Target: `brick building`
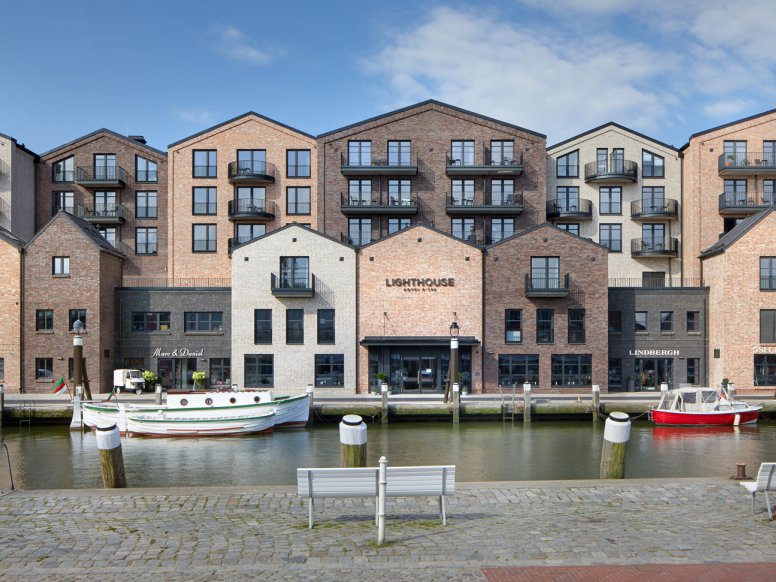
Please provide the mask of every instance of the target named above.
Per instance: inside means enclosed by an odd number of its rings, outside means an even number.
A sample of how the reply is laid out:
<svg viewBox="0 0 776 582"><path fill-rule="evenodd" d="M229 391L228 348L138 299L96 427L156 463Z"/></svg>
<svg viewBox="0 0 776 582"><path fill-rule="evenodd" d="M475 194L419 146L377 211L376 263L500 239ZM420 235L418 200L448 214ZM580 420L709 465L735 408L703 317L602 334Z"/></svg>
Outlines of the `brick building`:
<svg viewBox="0 0 776 582"><path fill-rule="evenodd" d="M0 382L9 393L20 393L23 385L21 376L22 338L22 306L24 299L21 277L23 260L23 241L4 228L0 226L0 312L2 316L0 323Z"/></svg>
<svg viewBox="0 0 776 582"><path fill-rule="evenodd" d="M35 232L35 165L39 157L12 137L0 133L0 226L25 240L29 240Z"/></svg>

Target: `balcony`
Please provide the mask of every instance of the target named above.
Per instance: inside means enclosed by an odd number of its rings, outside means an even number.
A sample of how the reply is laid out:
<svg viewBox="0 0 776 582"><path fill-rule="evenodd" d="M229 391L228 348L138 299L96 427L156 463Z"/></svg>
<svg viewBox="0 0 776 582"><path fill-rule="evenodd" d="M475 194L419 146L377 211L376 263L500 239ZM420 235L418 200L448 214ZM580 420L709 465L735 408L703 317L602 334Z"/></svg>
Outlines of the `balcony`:
<svg viewBox="0 0 776 582"><path fill-rule="evenodd" d="M648 239L636 238L631 240L631 255L634 257L657 258L664 257L677 257L679 244L678 239L671 237L666 237L662 239Z"/></svg>
<svg viewBox="0 0 776 582"><path fill-rule="evenodd" d="M246 223L265 223L275 220L276 210L274 202L257 199L238 199L228 201L228 216L230 221Z"/></svg>
<svg viewBox="0 0 776 582"><path fill-rule="evenodd" d="M488 151L485 147L483 150L482 164L476 164L474 159L468 160L458 158L454 158L451 153L446 155L446 172L448 176L518 176L522 174L524 169L523 156L522 152L514 159L503 158L499 159L493 159Z"/></svg>
<svg viewBox="0 0 776 582"><path fill-rule="evenodd" d="M546 209L547 220L556 220L560 219L567 220L586 221L592 219L592 201L584 199L579 199L578 201L568 200L547 200Z"/></svg>
<svg viewBox="0 0 776 582"><path fill-rule="evenodd" d="M409 198L401 198L397 195L381 195L377 197L369 199L365 199L348 196L342 192L340 195L340 202L341 212L347 216L372 215L414 215L418 213L419 201L416 193L411 193Z"/></svg>
<svg viewBox="0 0 776 582"><path fill-rule="evenodd" d="M720 176L749 175L776 176L776 153L770 152L764 153L757 152L753 153L723 153L718 158L718 170Z"/></svg>
<svg viewBox="0 0 776 582"><path fill-rule="evenodd" d="M562 277L539 277L535 278L526 272L525 279L525 295L529 298L563 298L568 296L570 291L570 278L568 273Z"/></svg>
<svg viewBox="0 0 776 582"><path fill-rule="evenodd" d="M124 223L126 219L126 209L123 205L117 204L98 204L93 207L78 205L75 206L75 216L93 224L102 225L120 225Z"/></svg>
<svg viewBox="0 0 776 582"><path fill-rule="evenodd" d="M776 199L775 193L757 193L750 192L746 193L723 193L719 195L719 214L723 216L736 216L738 217L751 215L773 206Z"/></svg>
<svg viewBox="0 0 776 582"><path fill-rule="evenodd" d="M610 159L592 162L585 164L585 183L614 184L638 181L638 164L633 161L610 157Z"/></svg>
<svg viewBox="0 0 776 582"><path fill-rule="evenodd" d="M248 160L229 162L228 169L228 178L231 183L248 185L255 184L270 184L275 182L276 176L276 168L274 164L264 161Z"/></svg>
<svg viewBox="0 0 776 582"><path fill-rule="evenodd" d="M123 188L126 186L127 174L126 170L119 166L80 166L76 168L76 182L81 185L88 188L106 187L107 188Z"/></svg>
<svg viewBox="0 0 776 582"><path fill-rule="evenodd" d="M636 200L631 203L631 218L635 221L661 219L673 220L678 218L678 202L673 199L666 199L662 201L658 200L651 201L649 200Z"/></svg>
<svg viewBox="0 0 776 582"><path fill-rule="evenodd" d="M366 163L351 164L344 154L340 154L342 175L347 176L375 175L388 176L414 176L418 174L419 158L416 157L414 164L411 160L380 158L370 160Z"/></svg>
<svg viewBox="0 0 776 582"><path fill-rule="evenodd" d="M446 210L448 215L518 215L522 213L524 209L523 193L505 194L494 194L489 192L485 192L482 197L482 201L478 201L476 196L470 197L446 194Z"/></svg>
<svg viewBox="0 0 776 582"><path fill-rule="evenodd" d="M295 298L310 298L315 296L317 280L314 274L300 277L298 273L293 277L282 277L272 272L271 277L271 292L274 297Z"/></svg>

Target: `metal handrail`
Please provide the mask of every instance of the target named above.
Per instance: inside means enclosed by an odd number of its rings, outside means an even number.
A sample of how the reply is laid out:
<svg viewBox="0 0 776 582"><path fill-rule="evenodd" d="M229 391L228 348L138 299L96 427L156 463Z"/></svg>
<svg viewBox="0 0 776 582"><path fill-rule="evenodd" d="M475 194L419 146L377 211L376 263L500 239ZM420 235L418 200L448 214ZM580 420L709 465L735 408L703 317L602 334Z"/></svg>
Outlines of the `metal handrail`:
<svg viewBox="0 0 776 582"><path fill-rule="evenodd" d="M570 275L567 273L561 277L560 275L553 277L549 276L543 277L533 277L527 273L525 275L525 289L528 291L540 291L563 290L570 290ZM535 281L544 283L544 285L540 286L533 285Z"/></svg>
<svg viewBox="0 0 776 582"><path fill-rule="evenodd" d="M585 180L600 176L615 175L627 176L631 179L637 179L638 173L638 164L634 161L610 157L610 159L591 162L585 164Z"/></svg>
<svg viewBox="0 0 776 582"><path fill-rule="evenodd" d="M244 160L238 161L230 162L228 166L228 178L244 176L269 176L273 178L276 176L276 168L274 164L265 161L253 160Z"/></svg>
<svg viewBox="0 0 776 582"><path fill-rule="evenodd" d="M164 288L177 287L231 287L231 278L156 278L134 277L124 277L122 281L122 287L160 287Z"/></svg>
<svg viewBox="0 0 776 582"><path fill-rule="evenodd" d="M121 181L126 182L126 178L127 172L122 166L77 166L77 181Z"/></svg>
<svg viewBox="0 0 776 582"><path fill-rule="evenodd" d="M7 461L11 486L11 490L7 493L15 491L15 486L13 478L12 469L10 458L10 453L8 448L5 443L0 443L0 448L4 448L6 452ZM0 495L5 495L6 493L0 491Z"/></svg>
<svg viewBox="0 0 776 582"><path fill-rule="evenodd" d="M695 288L707 286L703 278L674 278L667 275L661 278L650 277L644 278L609 278L608 283L608 287L633 288Z"/></svg>
<svg viewBox="0 0 776 582"><path fill-rule="evenodd" d="M636 254L649 253L659 254L678 253L678 239L674 237L663 237L665 238L648 240L641 238L635 238L631 240L631 252Z"/></svg>
<svg viewBox="0 0 776 582"><path fill-rule="evenodd" d="M737 169L741 168L748 169L767 168L772 169L776 168L776 152L742 152L740 153L722 153L718 158L718 167L720 171L727 169Z"/></svg>
<svg viewBox="0 0 776 582"><path fill-rule="evenodd" d="M522 208L524 206L523 193L502 194L500 199L495 199L492 192L487 191L483 193L481 202L477 202L475 193L471 198L460 196L456 196L450 193L446 193L446 203L447 207L476 207L489 206L497 207L501 206L506 207Z"/></svg>
<svg viewBox="0 0 776 582"><path fill-rule="evenodd" d="M719 197L719 210L723 210L729 208L755 208L772 206L776 204L776 194L769 192L743 192L739 193L733 192L723 192Z"/></svg>
<svg viewBox="0 0 776 582"><path fill-rule="evenodd" d="M75 210L75 215L80 218L87 219L91 218L96 219L124 219L126 215L126 207L120 204L97 204L93 207L81 205L76 205Z"/></svg>
<svg viewBox="0 0 776 582"><path fill-rule="evenodd" d="M389 157L374 157L369 159L368 163L352 164L350 162L346 157L344 153L340 153L340 165L341 169L362 169L377 168L417 168L420 164L419 157L416 153L414 164L411 159L405 163L400 159L391 161Z"/></svg>
<svg viewBox="0 0 776 582"><path fill-rule="evenodd" d="M417 193L410 193L410 199L402 199L400 195L392 196L387 194L383 195L382 194L375 198L368 198L352 197L342 192L340 194L340 204L341 208L365 207L410 207L417 206Z"/></svg>
<svg viewBox="0 0 776 582"><path fill-rule="evenodd" d="M652 200L644 199L646 200L635 200L631 202L631 215L634 216L644 214L667 215L677 215L678 211L678 201L674 199Z"/></svg>
<svg viewBox="0 0 776 582"><path fill-rule="evenodd" d="M546 206L546 212L548 216L564 214L592 214L592 201L587 199L579 198L576 205L564 199L552 199L547 201Z"/></svg>
<svg viewBox="0 0 776 582"><path fill-rule="evenodd" d="M446 153L446 167L467 167L471 168L480 167L518 167L522 166L524 160L522 151L517 153L514 159L506 158L494 159L489 155L489 151L485 148L483 148L482 162L479 165L476 161L476 157L473 158L471 163L464 163L464 160L460 158L453 158L452 152Z"/></svg>
<svg viewBox="0 0 776 582"><path fill-rule="evenodd" d="M275 273L271 273L271 288L273 291L292 290L300 291L311 290L316 291L316 278L314 274L308 272L308 273L304 278L290 277L281 277Z"/></svg>
<svg viewBox="0 0 776 582"><path fill-rule="evenodd" d="M276 214L274 202L263 199L239 199L235 200L228 200L228 214L231 216L237 214Z"/></svg>

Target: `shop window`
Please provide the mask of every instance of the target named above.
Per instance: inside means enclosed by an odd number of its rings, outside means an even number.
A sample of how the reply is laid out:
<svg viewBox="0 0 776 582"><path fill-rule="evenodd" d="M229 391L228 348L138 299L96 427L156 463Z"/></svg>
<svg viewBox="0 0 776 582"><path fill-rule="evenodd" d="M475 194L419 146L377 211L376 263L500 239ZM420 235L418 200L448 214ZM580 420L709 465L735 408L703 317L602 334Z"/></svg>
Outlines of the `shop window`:
<svg viewBox="0 0 776 582"><path fill-rule="evenodd" d="M498 381L500 386L516 386L518 387L527 382L535 386L538 385L539 373L539 354L533 354L525 355L523 354L499 354L498 358L499 372Z"/></svg>
<svg viewBox="0 0 776 582"><path fill-rule="evenodd" d="M344 354L315 354L315 387L340 387L344 386Z"/></svg>
<svg viewBox="0 0 776 582"><path fill-rule="evenodd" d="M230 385L231 379L230 358L210 358L210 384L215 385Z"/></svg>
<svg viewBox="0 0 776 582"><path fill-rule="evenodd" d="M551 355L551 385L561 387L588 387L592 385L592 355L588 354L561 354L561 355Z"/></svg>
<svg viewBox="0 0 776 582"><path fill-rule="evenodd" d="M754 357L754 386L776 386L776 354L756 354Z"/></svg>
<svg viewBox="0 0 776 582"><path fill-rule="evenodd" d="M254 344L272 344L272 309L254 309Z"/></svg>
<svg viewBox="0 0 776 582"><path fill-rule="evenodd" d="M245 354L244 359L244 386L250 388L272 388L274 385L274 362L272 354Z"/></svg>

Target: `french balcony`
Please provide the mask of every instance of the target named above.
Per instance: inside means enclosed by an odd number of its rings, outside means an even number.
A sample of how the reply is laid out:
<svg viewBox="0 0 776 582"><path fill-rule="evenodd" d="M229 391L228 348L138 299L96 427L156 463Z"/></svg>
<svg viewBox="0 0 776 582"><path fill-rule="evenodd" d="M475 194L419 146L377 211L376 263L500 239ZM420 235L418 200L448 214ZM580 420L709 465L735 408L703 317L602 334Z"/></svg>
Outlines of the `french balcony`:
<svg viewBox="0 0 776 582"><path fill-rule="evenodd" d="M408 196L390 195L382 195L371 198L362 198L349 196L344 193L340 193L340 204L341 212L347 216L372 215L415 215L418 213L419 201L416 193L412 193Z"/></svg>
<svg viewBox="0 0 776 582"><path fill-rule="evenodd" d="M254 160L242 160L229 163L228 168L228 178L231 183L248 185L255 184L270 184L275 182L277 173L275 165L269 162Z"/></svg>
<svg viewBox="0 0 776 582"><path fill-rule="evenodd" d="M360 160L352 162L343 154L340 154L341 164L341 173L345 176L364 176L369 175L392 176L413 176L417 175L420 162L417 156L414 161L408 158L402 159L401 156L397 159L385 158L378 158L367 160Z"/></svg>
<svg viewBox="0 0 776 582"><path fill-rule="evenodd" d="M525 296L529 298L563 298L568 296L570 292L570 277L568 273L563 276L551 277L532 277L528 272L525 276Z"/></svg>
<svg viewBox="0 0 776 582"><path fill-rule="evenodd" d="M679 242L677 238L671 237L666 237L662 239L650 239L636 238L631 240L631 255L634 257L660 258L671 257L678 257Z"/></svg>
<svg viewBox="0 0 776 582"><path fill-rule="evenodd" d="M228 214L229 220L233 222L252 223L266 223L274 220L276 215L276 207L274 202L258 199L237 199L228 201Z"/></svg>
<svg viewBox="0 0 776 582"><path fill-rule="evenodd" d="M92 207L81 205L76 205L74 215L92 224L101 225L120 225L126 222L126 207L119 204L97 204Z"/></svg>
<svg viewBox="0 0 776 582"><path fill-rule="evenodd" d="M450 152L446 156L446 172L448 176L518 176L522 174L524 169L524 164L522 152L514 158L493 158L487 149L483 149L482 163L476 163L473 157L470 159L455 157Z"/></svg>
<svg viewBox="0 0 776 582"><path fill-rule="evenodd" d="M739 217L751 215L773 206L776 200L776 194L772 193L749 193L723 193L719 195L719 214L723 216L737 216Z"/></svg>
<svg viewBox="0 0 776 582"><path fill-rule="evenodd" d="M770 152L765 153L757 152L751 153L723 153L718 158L718 168L720 176L747 175L776 176L776 153Z"/></svg>
<svg viewBox="0 0 776 582"><path fill-rule="evenodd" d="M503 194L494 194L486 191L480 200L476 195L466 196L446 194L446 210L448 215L520 215L524 209L523 193Z"/></svg>
<svg viewBox="0 0 776 582"><path fill-rule="evenodd" d="M547 201L546 210L547 220L566 220L585 221L592 220L592 202L586 199L572 200L560 200L556 199Z"/></svg>
<svg viewBox="0 0 776 582"><path fill-rule="evenodd" d="M585 183L614 184L631 182L636 183L638 180L638 165L635 161L625 160L617 158L609 158L611 159L592 162L585 164Z"/></svg>
<svg viewBox="0 0 776 582"><path fill-rule="evenodd" d="M678 202L673 199L665 199L663 200L638 200L631 202L631 217L633 221L650 220L658 220L662 219L669 220L674 220L678 218Z"/></svg>
<svg viewBox="0 0 776 582"><path fill-rule="evenodd" d="M317 280L314 274L310 274L303 276L296 274L292 277L286 277L271 273L271 292L273 296L285 298L309 298L314 297L316 292Z"/></svg>
<svg viewBox="0 0 776 582"><path fill-rule="evenodd" d="M125 169L119 166L78 166L76 169L76 182L81 185L88 188L96 188L100 187L111 188L125 188L127 179L127 173Z"/></svg>

